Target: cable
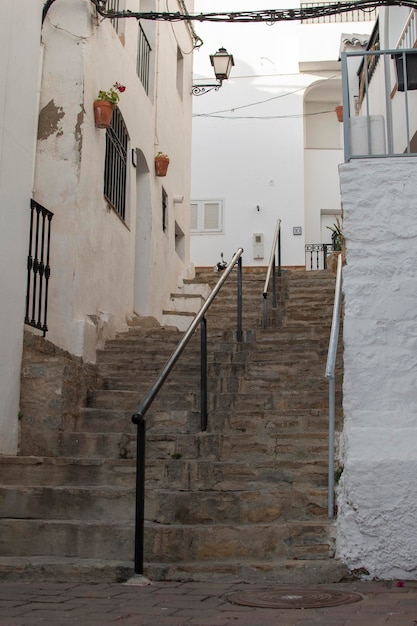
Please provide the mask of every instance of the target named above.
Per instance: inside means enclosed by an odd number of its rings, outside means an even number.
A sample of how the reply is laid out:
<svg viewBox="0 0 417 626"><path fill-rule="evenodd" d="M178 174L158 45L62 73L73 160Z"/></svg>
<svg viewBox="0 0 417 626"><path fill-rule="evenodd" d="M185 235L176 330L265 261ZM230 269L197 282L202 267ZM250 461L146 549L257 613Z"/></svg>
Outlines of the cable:
<svg viewBox="0 0 417 626"><path fill-rule="evenodd" d="M417 0L357 0L349 2L338 2L323 6L315 6L278 10L273 9L257 11L195 14L175 12L138 12L107 10L101 6L103 0L91 0L100 15L105 18L129 18L168 21L177 21L222 22L231 24L264 22L271 24L278 22L316 19L331 15L349 12L356 9L366 10L377 7L386 6L402 6L417 9Z"/></svg>

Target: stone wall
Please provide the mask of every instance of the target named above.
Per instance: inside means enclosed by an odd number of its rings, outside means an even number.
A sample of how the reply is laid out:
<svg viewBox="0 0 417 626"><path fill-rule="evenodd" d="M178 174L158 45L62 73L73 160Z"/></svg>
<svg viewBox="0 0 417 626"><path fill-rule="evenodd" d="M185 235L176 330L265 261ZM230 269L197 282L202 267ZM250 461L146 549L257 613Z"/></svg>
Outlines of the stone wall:
<svg viewBox="0 0 417 626"><path fill-rule="evenodd" d="M352 161L339 167L344 216L343 227L347 245L347 264L344 269L343 286L345 301L344 336L344 430L342 438L342 461L344 468L338 493L338 554L352 569L356 569L371 577L415 579L417 575L417 445L417 159L411 157Z"/></svg>
<svg viewBox="0 0 417 626"><path fill-rule="evenodd" d="M46 340L30 332L25 332L22 366L20 410L19 417L20 430L19 453L23 455L59 456L60 433L74 428L80 407L86 406L89 388L98 385L96 370L94 366L84 363L81 358L75 357Z"/></svg>

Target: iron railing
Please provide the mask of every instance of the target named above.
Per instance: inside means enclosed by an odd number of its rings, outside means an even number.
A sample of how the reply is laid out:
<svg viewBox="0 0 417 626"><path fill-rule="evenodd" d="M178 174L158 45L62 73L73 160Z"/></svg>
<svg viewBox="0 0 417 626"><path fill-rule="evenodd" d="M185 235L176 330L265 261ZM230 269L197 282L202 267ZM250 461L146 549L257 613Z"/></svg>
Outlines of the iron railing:
<svg viewBox="0 0 417 626"><path fill-rule="evenodd" d="M50 249L51 221L54 214L32 199L30 205L31 211L29 241L29 248L27 260L27 280L26 297L25 324L29 325L42 331L44 337L48 329L47 322L48 296L48 290L50 274Z"/></svg>
<svg viewBox="0 0 417 626"><path fill-rule="evenodd" d="M138 409L132 416L132 422L137 425L136 476L135 544L134 570L136 575L143 575L144 563L144 526L145 494L145 465L146 443L146 414L172 369L199 325L201 332L201 377L200 410L201 430L205 431L207 426L207 334L206 313L216 297L219 291L237 264L238 269L237 292L237 341L242 342L242 262L241 257L244 249L239 248L235 254L208 298L194 319L156 379L152 387Z"/></svg>
<svg viewBox="0 0 417 626"><path fill-rule="evenodd" d="M335 368L338 344L340 323L342 300L342 253L338 257L334 305L326 368L325 373L325 377L329 384L329 416L328 467L328 518L334 517L334 478L335 468L334 464L335 456Z"/></svg>
<svg viewBox="0 0 417 626"><path fill-rule="evenodd" d="M357 158L405 157L417 155L417 144L415 137L417 126L417 49L396 48L391 50L370 50L359 52L342 53L343 126L345 161ZM402 39L399 46L404 44Z"/></svg>
<svg viewBox="0 0 417 626"><path fill-rule="evenodd" d="M268 292L271 275L272 273L272 308L276 310L277 306L277 284L276 277L281 275L281 220L279 219L276 225L275 231L266 278L263 290L263 330L267 329L268 325Z"/></svg>
<svg viewBox="0 0 417 626"><path fill-rule="evenodd" d="M137 63L137 74L145 90L146 94L149 94L150 78L150 62L151 46L141 25L138 21L138 40Z"/></svg>
<svg viewBox="0 0 417 626"><path fill-rule="evenodd" d="M317 17L313 17L301 20L301 24L317 24L326 23L349 22L353 22L374 21L377 17L375 8L366 9L364 10L359 8L348 11ZM313 7L326 7L332 4L332 2L304 2L299 6L303 9Z"/></svg>
<svg viewBox="0 0 417 626"><path fill-rule="evenodd" d="M307 271L314 270L323 270L327 269L327 259L329 255L333 252L335 248L333 243L325 244L322 243L318 244L305 244L305 266Z"/></svg>

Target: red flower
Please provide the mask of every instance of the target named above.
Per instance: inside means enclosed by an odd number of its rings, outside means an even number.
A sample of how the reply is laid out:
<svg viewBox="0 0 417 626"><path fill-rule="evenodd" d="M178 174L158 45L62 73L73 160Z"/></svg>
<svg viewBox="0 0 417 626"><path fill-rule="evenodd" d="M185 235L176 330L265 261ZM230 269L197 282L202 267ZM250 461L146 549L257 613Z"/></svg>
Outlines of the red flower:
<svg viewBox="0 0 417 626"><path fill-rule="evenodd" d="M121 93L123 93L126 89L126 87L118 83L115 83L115 86L117 90Z"/></svg>

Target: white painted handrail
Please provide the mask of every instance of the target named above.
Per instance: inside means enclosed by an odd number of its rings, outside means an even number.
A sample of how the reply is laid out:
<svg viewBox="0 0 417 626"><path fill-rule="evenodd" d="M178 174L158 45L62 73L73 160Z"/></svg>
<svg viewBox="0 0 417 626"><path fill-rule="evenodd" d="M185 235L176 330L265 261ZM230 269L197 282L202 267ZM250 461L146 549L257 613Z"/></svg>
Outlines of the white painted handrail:
<svg viewBox="0 0 417 626"><path fill-rule="evenodd" d="M336 280L334 305L326 368L325 377L329 383L329 431L328 454L328 518L334 517L334 479L335 439L335 367L337 352L339 334L342 299L342 253L338 257Z"/></svg>

